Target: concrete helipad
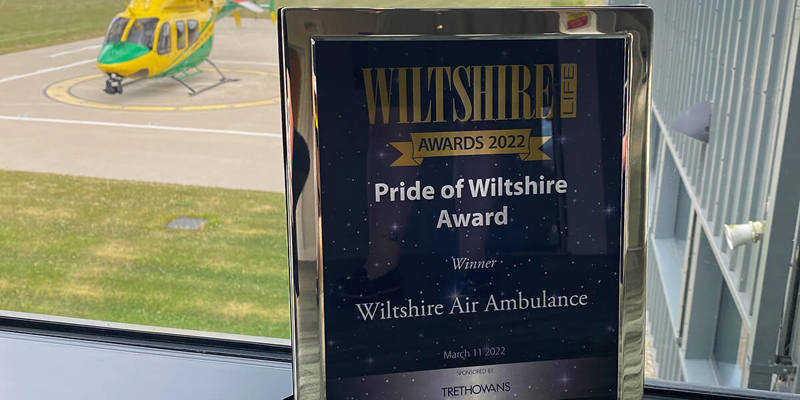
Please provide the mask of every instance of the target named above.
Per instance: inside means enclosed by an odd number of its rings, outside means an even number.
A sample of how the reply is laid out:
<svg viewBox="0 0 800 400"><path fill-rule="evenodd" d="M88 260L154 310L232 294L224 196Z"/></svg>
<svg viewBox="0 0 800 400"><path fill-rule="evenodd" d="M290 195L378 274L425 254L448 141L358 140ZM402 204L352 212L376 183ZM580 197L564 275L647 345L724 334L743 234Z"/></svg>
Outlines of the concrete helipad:
<svg viewBox="0 0 800 400"><path fill-rule="evenodd" d="M144 79L125 86L123 94L111 95L97 89L104 86L106 77L103 73L97 73L68 79L51 84L45 91L46 97L67 104L106 110L149 111L201 111L260 106L280 103L280 97L264 98L279 91L278 73L247 69L230 69L224 68L220 70L226 78L226 82L213 88L214 94L207 92L192 95L190 91L179 82L170 78ZM221 81L221 76L213 70L200 69L197 74L184 81L197 90L208 88Z"/></svg>
<svg viewBox="0 0 800 400"><path fill-rule="evenodd" d="M97 177L262 190L283 191L283 180L276 28L269 20L243 20L242 28L235 28L232 18L219 22L211 58L228 77L239 79L195 96L189 96L186 88L170 78L145 80L126 87L123 95L109 95L103 92L104 78L95 67L95 58L102 42L101 38L0 56L0 169L61 173ZM186 79L191 86L200 87L216 82L219 77L209 65L201 65L203 72Z"/></svg>

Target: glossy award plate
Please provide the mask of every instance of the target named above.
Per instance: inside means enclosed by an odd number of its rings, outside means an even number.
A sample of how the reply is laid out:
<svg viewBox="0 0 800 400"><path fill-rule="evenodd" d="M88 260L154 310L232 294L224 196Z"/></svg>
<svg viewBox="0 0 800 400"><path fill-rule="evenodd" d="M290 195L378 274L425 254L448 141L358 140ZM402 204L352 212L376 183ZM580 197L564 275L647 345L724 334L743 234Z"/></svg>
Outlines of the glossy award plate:
<svg viewBox="0 0 800 400"><path fill-rule="evenodd" d="M292 274L295 392L298 399L396 399L635 398L642 394L644 307L644 264L646 132L648 127L650 10L645 8L529 10L282 10L280 20Z"/></svg>

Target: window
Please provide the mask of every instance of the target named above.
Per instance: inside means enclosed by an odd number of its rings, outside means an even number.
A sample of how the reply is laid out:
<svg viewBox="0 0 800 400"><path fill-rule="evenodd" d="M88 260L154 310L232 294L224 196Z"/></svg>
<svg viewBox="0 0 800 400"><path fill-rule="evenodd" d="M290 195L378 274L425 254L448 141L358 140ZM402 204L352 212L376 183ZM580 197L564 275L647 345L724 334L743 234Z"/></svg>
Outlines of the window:
<svg viewBox="0 0 800 400"><path fill-rule="evenodd" d="M129 19L120 17L115 17L110 24L107 33L105 43L115 43L121 41L122 36L129 21Z"/></svg>
<svg viewBox="0 0 800 400"><path fill-rule="evenodd" d="M185 22L181 20L175 22L176 32L176 44L178 50L182 49L186 47L186 29Z"/></svg>
<svg viewBox="0 0 800 400"><path fill-rule="evenodd" d="M172 50L171 39L171 28L170 23L166 22L162 24L159 36L158 47L157 46L158 54L164 55L168 53Z"/></svg>
<svg viewBox="0 0 800 400"><path fill-rule="evenodd" d="M111 330L169 347L176 343L169 329L184 329L178 336L206 339L228 335L231 342L290 335L281 138L279 86L275 27L265 12L234 30L232 17L207 26L207 13L184 14L162 22L155 13L125 14L125 1L90 2L79 16L59 9L64 2L37 2L37 7L0 6L0 26L15 26L14 35L0 34L0 66L27 54L17 52L41 45L34 60L22 62L17 70L0 67L0 95L0 114L0 288L0 319L19 313L42 324L89 337L106 335ZM800 151L790 110L800 102L800 92L788 90L800 64L795 59L797 24L793 24L795 1L677 2L641 0L654 9L651 143L649 218L647 308L649 377L724 386L800 392L800 373L790 365L800 362L800 284L783 256L800 238L797 209L800 181L782 179L792 155ZM103 39L107 49L118 43L164 55L200 47L200 22L215 41L212 57L228 77L242 80L193 96L171 78L146 80L126 87L123 95L102 94L104 80L94 63L75 62L95 57L100 50L79 41L100 35L96 28L108 27ZM683 137L670 127L680 110L702 101L713 101L710 142L703 144ZM722 224L742 224L765 219L769 238L728 250ZM536 0L535 5L628 5L640 0ZM211 69L190 70L185 82L198 89L219 79ZM409 7L407 1L341 0L340 6ZM89 100L66 104L45 93L65 82L72 87L63 91ZM172 221L183 217L203 219L206 224L195 231L165 228ZM481 2L433 1L410 4L434 7L471 7ZM529 121L544 137L562 129L546 119ZM518 0L501 0L489 6L516 7L532 4ZM323 6L326 0L298 0L299 6ZM0 330L31 327L3 321ZM229 343L213 344L213 351L224 353ZM523 13L507 25L525 23ZM279 185L260 187L265 177ZM675 389L679 382L658 383Z"/></svg>
<svg viewBox="0 0 800 400"><path fill-rule="evenodd" d="M190 19L189 21L188 19L188 41L190 47L198 38L198 33L199 25L197 20Z"/></svg>
<svg viewBox="0 0 800 400"><path fill-rule="evenodd" d="M126 39L126 42L138 44L147 47L148 49L152 49L155 35L155 30L158 23L158 18L135 19Z"/></svg>
<svg viewBox="0 0 800 400"><path fill-rule="evenodd" d="M14 131L0 117L0 243L0 326L9 327L8 315L55 327L72 324L84 335L110 336L112 331L152 332L148 342L181 329L181 335L197 339L222 338L229 342L261 343L269 338L288 338L290 330L286 233L280 145L265 155L265 150L279 143L280 120L255 111L239 119L230 105L236 104L253 111L268 101L271 112L280 112L277 67L263 62L243 38L273 34L274 24L262 18L257 24L230 31L216 30L217 48L231 52L229 58L256 64L248 66L220 61L225 76L246 82L253 90L239 91L235 84L222 84L197 96L188 96L188 89L172 79L148 79L129 85L134 79L124 77L124 93L111 95L102 92L106 78L93 62L62 69L67 75L45 72L28 77L24 73L73 64L73 57L93 58L101 51L76 40L62 44L56 35L41 43L43 57L25 63L20 71L0 68L0 93L15 93L0 99L0 115L12 113L14 101L33 115L65 121L55 132L73 126L80 136L99 134L107 139L95 140L81 154L62 151L85 140L61 136L64 142L41 141L35 147L58 149L61 169L5 165L10 153L18 153L18 161L44 162L49 157L22 152L18 141L4 133L13 131L30 138L36 122ZM45 24L54 31L86 30L81 34L90 39L98 22L109 29L102 40L127 45L112 49L119 56L126 47L135 47L135 53L172 54L178 46L187 52L190 27L197 48L202 20L194 14L174 18L153 18L157 13L113 16L124 9L124 4L112 1L91 7L106 9L103 13L84 13L81 21L62 13L57 2L44 2L42 13L16 8L0 7L0 23L18 20L19 33L31 38L41 34L41 15L60 16ZM81 88L68 82L63 94L86 95L96 107L57 101L43 92L33 76L46 85L88 77ZM217 71L202 69L180 76L191 88L202 89L220 80ZM164 73L172 57L167 55L137 60L128 72L144 69ZM81 120L74 107L91 114L91 121L131 123L127 128L80 127L69 122ZM228 124L235 119L247 125L234 132ZM161 165L147 155L148 148L160 153ZM0 55L0 65L17 56L11 48L8 55ZM275 176L274 184L264 185L264 170ZM124 109L129 120L123 121L111 111ZM126 128L131 142L114 133ZM219 142L214 152L206 145L211 138ZM183 58L181 67L203 61ZM10 49L1 37L0 52ZM44 216L42 210L61 210ZM229 345L221 345L217 351L226 352ZM105 174L113 164L116 173ZM169 337L161 342L172 347ZM197 344L187 339L187 348Z"/></svg>

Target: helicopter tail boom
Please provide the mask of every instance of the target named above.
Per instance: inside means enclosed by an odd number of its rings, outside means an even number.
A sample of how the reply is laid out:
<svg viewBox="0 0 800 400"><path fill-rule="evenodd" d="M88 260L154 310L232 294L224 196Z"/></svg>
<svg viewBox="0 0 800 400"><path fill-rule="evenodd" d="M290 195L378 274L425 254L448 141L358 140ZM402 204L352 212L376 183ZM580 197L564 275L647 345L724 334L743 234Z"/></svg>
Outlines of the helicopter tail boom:
<svg viewBox="0 0 800 400"><path fill-rule="evenodd" d="M218 20L231 14L237 12L240 8L244 8L251 11L256 13L260 13L264 12L265 8L272 10L272 1L269 6L261 6L252 2L248 0L226 0L218 10L216 14L216 19Z"/></svg>
<svg viewBox="0 0 800 400"><path fill-rule="evenodd" d="M239 6L242 7L246 8L251 11L258 13L264 12L263 8L256 4L250 1L246 0L231 0Z"/></svg>

